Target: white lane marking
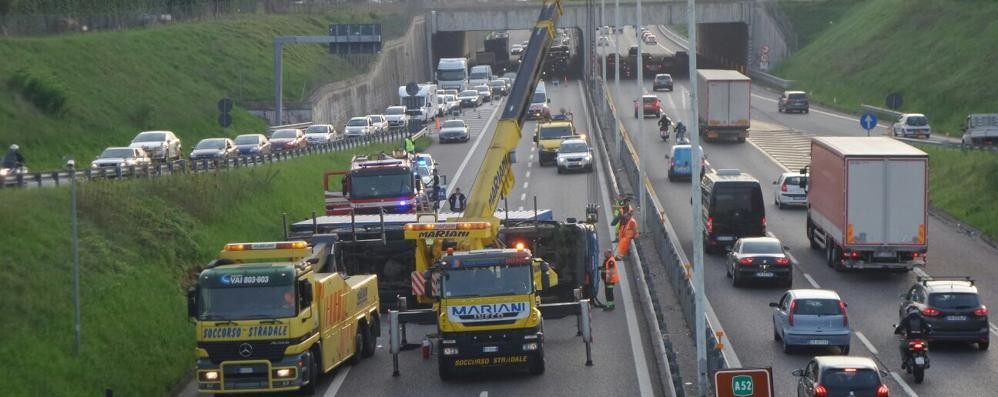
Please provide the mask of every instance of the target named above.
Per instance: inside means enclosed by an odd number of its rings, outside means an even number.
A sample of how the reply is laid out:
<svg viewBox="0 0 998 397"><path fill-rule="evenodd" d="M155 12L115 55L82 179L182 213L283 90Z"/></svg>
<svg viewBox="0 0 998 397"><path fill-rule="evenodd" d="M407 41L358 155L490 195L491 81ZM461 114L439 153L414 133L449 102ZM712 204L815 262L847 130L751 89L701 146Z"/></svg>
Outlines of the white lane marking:
<svg viewBox="0 0 998 397"><path fill-rule="evenodd" d="M493 111L491 115L482 128L478 137L460 165L454 176L451 180L454 183L450 183L447 189L446 195L449 196L453 189L453 188L457 186L460 177L465 168L472 157L482 140L487 134L485 133L487 128L493 121L498 114L499 107L496 107ZM471 191L470 187L467 191Z"/></svg>
<svg viewBox="0 0 998 397"><path fill-rule="evenodd" d="M989 321L989 324L991 332L997 336L998 336L998 325L997 327L994 323L990 323Z"/></svg>
<svg viewBox="0 0 998 397"><path fill-rule="evenodd" d="M879 353L878 351L873 345L865 336L862 332L856 331L854 333L866 347L873 355L878 355Z"/></svg>
<svg viewBox="0 0 998 397"><path fill-rule="evenodd" d="M488 397L488 391L482 391L479 395L479 397Z"/></svg>
<svg viewBox="0 0 998 397"><path fill-rule="evenodd" d="M531 146L530 149L531 152L534 152L536 148L536 146Z"/></svg>
<svg viewBox="0 0 998 397"><path fill-rule="evenodd" d="M918 397L917 393L905 382L897 372L891 371L890 373L891 377L895 380L906 394L911 397Z"/></svg>
<svg viewBox="0 0 998 397"><path fill-rule="evenodd" d="M529 182L524 182L523 187L523 189L527 189L529 185Z"/></svg>
<svg viewBox="0 0 998 397"><path fill-rule="evenodd" d="M531 172L528 170L525 174L525 178L530 178Z"/></svg>
<svg viewBox="0 0 998 397"><path fill-rule="evenodd" d="M527 165L528 170L530 168L531 168L533 163L532 162L528 162Z"/></svg>
<svg viewBox="0 0 998 397"><path fill-rule="evenodd" d="M520 199L521 201L525 201L526 197L526 193L522 193Z"/></svg>
<svg viewBox="0 0 998 397"><path fill-rule="evenodd" d="M785 172L790 172L790 170L775 158L772 156L765 150L760 147L754 143L752 139L747 139L746 142L753 146L756 149L776 165L781 168Z"/></svg>
<svg viewBox="0 0 998 397"><path fill-rule="evenodd" d="M811 284L813 288L817 289L821 288L819 284L814 280L810 274L804 272L804 276L807 281Z"/></svg>
<svg viewBox="0 0 998 397"><path fill-rule="evenodd" d="M620 286L629 338L638 381L639 395L644 396L649 396L653 394L649 369L647 365L635 313L634 304L631 298L628 271L627 266L620 266L621 280ZM606 219L612 219L609 190L605 178L599 177L599 182L604 212ZM606 172L604 162L600 161L597 165L600 173ZM609 225L609 221L605 223L609 235L613 236L613 227ZM585 117L586 131L592 131L589 119ZM585 98L581 84L577 84L581 98ZM590 111L587 101L583 99L583 105L587 112Z"/></svg>
<svg viewBox="0 0 998 397"><path fill-rule="evenodd" d="M323 394L323 397L334 397L342 386L352 366L345 366L338 371L330 385Z"/></svg>
<svg viewBox="0 0 998 397"><path fill-rule="evenodd" d="M534 155L532 154L529 156L529 161L530 159L531 163L534 158Z"/></svg>

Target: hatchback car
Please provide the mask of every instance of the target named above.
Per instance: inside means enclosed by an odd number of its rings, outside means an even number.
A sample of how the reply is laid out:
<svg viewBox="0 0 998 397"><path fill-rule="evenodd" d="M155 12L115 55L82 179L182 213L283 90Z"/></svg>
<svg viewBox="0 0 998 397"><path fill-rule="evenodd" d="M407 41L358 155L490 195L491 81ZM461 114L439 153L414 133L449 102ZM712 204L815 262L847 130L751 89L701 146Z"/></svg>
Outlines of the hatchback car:
<svg viewBox="0 0 998 397"><path fill-rule="evenodd" d="M644 117L652 116L657 117L661 117L662 113L662 108L661 101L656 95L643 95L640 101L634 101L634 117L639 119L639 108L641 109L640 114Z"/></svg>
<svg viewBox="0 0 998 397"><path fill-rule="evenodd" d="M774 340L781 342L785 353L790 353L794 347L838 347L842 354L848 355L850 350L851 331L845 303L835 291L816 289L794 289L786 291L778 302L772 302L768 305L773 308L773 334Z"/></svg>
<svg viewBox="0 0 998 397"><path fill-rule="evenodd" d="M406 112L406 106L388 106L385 111L385 116L387 120L389 128L394 129L403 129L408 127L409 121L409 116ZM441 100L443 99L442 93L437 96ZM439 92L444 90L438 90Z"/></svg>
<svg viewBox="0 0 998 397"><path fill-rule="evenodd" d="M373 114L368 116L371 120L371 133L383 133L389 131L389 124L385 116L381 114Z"/></svg>
<svg viewBox="0 0 998 397"><path fill-rule="evenodd" d="M344 129L344 136L350 138L362 137L373 133L373 126L370 117L364 116L352 117L347 123Z"/></svg>
<svg viewBox="0 0 998 397"><path fill-rule="evenodd" d="M650 45L657 45L657 37L653 34L649 33L645 35L643 35L643 37L644 43Z"/></svg>
<svg viewBox="0 0 998 397"><path fill-rule="evenodd" d="M226 138L210 138L199 141L188 157L192 160L226 160L232 157L236 157L239 153L234 142L230 139Z"/></svg>
<svg viewBox="0 0 998 397"><path fill-rule="evenodd" d="M91 163L91 169L115 168L119 167L144 166L149 165L153 162L146 152L142 148L120 147L108 147Z"/></svg>
<svg viewBox="0 0 998 397"><path fill-rule="evenodd" d="M305 140L308 145L318 145L331 143L335 138L335 134L336 132L333 126L329 124L313 124L305 129Z"/></svg>
<svg viewBox="0 0 998 397"><path fill-rule="evenodd" d="M809 101L806 92L802 91L785 91L778 100L778 112L788 113L792 111L796 112L809 113Z"/></svg>
<svg viewBox="0 0 998 397"><path fill-rule="evenodd" d="M459 98L462 107L477 107L482 104L482 99L480 93L476 90L465 90L460 93Z"/></svg>
<svg viewBox="0 0 998 397"><path fill-rule="evenodd" d="M792 374L798 378L797 385L797 397L889 397L889 389L882 379L887 374L880 370L875 361L869 358L863 357L819 356L811 359L805 368L793 370Z"/></svg>
<svg viewBox="0 0 998 397"><path fill-rule="evenodd" d="M489 85L485 84L481 84L483 85L478 85L473 88L479 93L480 98L482 102L491 102L492 98L493 92Z"/></svg>
<svg viewBox="0 0 998 397"><path fill-rule="evenodd" d="M692 161L692 149L691 145L685 144L680 145L673 145L670 154L664 157L669 160L668 181L685 180L690 180L692 176L691 159ZM705 174L707 164L706 155L701 146L700 150L703 157L701 167L701 175Z"/></svg>
<svg viewBox="0 0 998 397"><path fill-rule="evenodd" d="M164 161L180 159L182 149L180 140L172 131L146 131L138 134L131 142L129 147L143 149L154 160Z"/></svg>
<svg viewBox="0 0 998 397"><path fill-rule="evenodd" d="M504 96L508 94L507 89L506 82L502 80L497 80L490 81L489 86L494 94L500 96Z"/></svg>
<svg viewBox="0 0 998 397"><path fill-rule="evenodd" d="M673 91L674 87L674 83L671 74L656 74L653 81L653 91L664 90Z"/></svg>
<svg viewBox="0 0 998 397"><path fill-rule="evenodd" d="M442 124L439 136L439 143L458 142L467 142L471 138L467 126L463 120L447 120Z"/></svg>
<svg viewBox="0 0 998 397"><path fill-rule="evenodd" d="M556 159L557 169L559 174L570 171L579 170L583 170L587 172L592 172L593 168L593 155L592 150L584 139L574 138L563 139L557 151Z"/></svg>
<svg viewBox="0 0 998 397"><path fill-rule="evenodd" d="M727 256L727 276L730 277L732 286L739 286L749 279L760 281L772 281L788 288L792 283L792 262L787 254L786 249L778 239L770 237L753 237L738 239Z"/></svg>
<svg viewBox="0 0 998 397"><path fill-rule="evenodd" d="M789 206L799 206L808 207L808 199L806 190L801 186L806 184L808 176L794 172L782 173L777 181L772 182L777 186L774 196L774 201L778 208L782 209Z"/></svg>
<svg viewBox="0 0 998 397"><path fill-rule="evenodd" d="M918 310L932 331L926 338L930 341L952 341L977 343L980 350L987 350L989 346L989 333L988 308L982 304L974 280L968 277L939 278L919 277L917 283L901 296L902 300L899 310L899 318L903 318L910 310Z"/></svg>
<svg viewBox="0 0 998 397"><path fill-rule="evenodd" d="M277 151L284 150L291 150L304 148L306 144L305 140L304 133L301 129L278 129L271 135L270 140L273 150Z"/></svg>
<svg viewBox="0 0 998 397"><path fill-rule="evenodd" d="M904 114L892 125L892 132L893 136L910 137L922 137L928 139L931 135L931 128L927 117L923 114L915 113Z"/></svg>
<svg viewBox="0 0 998 397"><path fill-rule="evenodd" d="M234 142L240 155L262 155L271 153L271 145L266 137L262 134L244 134L236 137Z"/></svg>

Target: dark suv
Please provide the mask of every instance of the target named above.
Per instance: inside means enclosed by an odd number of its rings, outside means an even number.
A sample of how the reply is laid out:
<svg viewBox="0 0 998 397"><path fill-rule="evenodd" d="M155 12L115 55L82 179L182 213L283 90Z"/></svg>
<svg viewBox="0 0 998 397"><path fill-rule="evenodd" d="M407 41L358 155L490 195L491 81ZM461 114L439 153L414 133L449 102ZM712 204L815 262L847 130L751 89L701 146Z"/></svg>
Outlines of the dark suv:
<svg viewBox="0 0 998 397"><path fill-rule="evenodd" d="M793 111L807 113L809 112L809 100L806 92L802 91L785 91L779 99L778 104L778 111L785 113Z"/></svg>
<svg viewBox="0 0 998 397"><path fill-rule="evenodd" d="M653 91L664 90L673 91L673 80L670 74L656 74L653 81Z"/></svg>
<svg viewBox="0 0 998 397"><path fill-rule="evenodd" d="M761 187L757 179L736 169L721 169L714 172L705 173L701 181L704 227L704 250L709 253L729 249L740 237L766 237L766 216Z"/></svg>
<svg viewBox="0 0 998 397"><path fill-rule="evenodd" d="M987 350L989 346L989 332L988 309L981 302L973 279L966 277L953 277L943 278L919 277L917 283L901 296L902 300L899 310L899 319L903 317L912 310L918 310L927 323L931 326L931 331L927 338L930 341L955 341L977 343L980 350Z"/></svg>

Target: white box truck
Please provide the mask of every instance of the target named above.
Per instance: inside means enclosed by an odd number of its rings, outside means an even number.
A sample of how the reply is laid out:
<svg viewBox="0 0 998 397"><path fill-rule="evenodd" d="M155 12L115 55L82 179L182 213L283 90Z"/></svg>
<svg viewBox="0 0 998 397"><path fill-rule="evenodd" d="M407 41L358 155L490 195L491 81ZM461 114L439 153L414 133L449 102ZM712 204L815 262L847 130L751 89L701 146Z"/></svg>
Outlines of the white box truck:
<svg viewBox="0 0 998 397"><path fill-rule="evenodd" d="M733 138L740 142L745 142L750 127L751 83L750 78L734 70L702 69L697 71L699 124L701 136L708 142L724 138Z"/></svg>
<svg viewBox="0 0 998 397"><path fill-rule="evenodd" d="M908 271L915 265L924 265L927 249L928 155L915 147L887 137L818 137L812 139L810 165L801 171L809 175L806 185L809 202L806 229L811 248L823 250L828 265L839 271L847 269L873 269Z"/></svg>
<svg viewBox="0 0 998 397"><path fill-rule="evenodd" d="M998 144L998 114L971 114L966 117L962 130L964 133L961 140L964 145L991 145Z"/></svg>
<svg viewBox="0 0 998 397"><path fill-rule="evenodd" d="M460 92L468 88L468 60L465 58L440 58L436 72L436 81L440 89L454 89Z"/></svg>

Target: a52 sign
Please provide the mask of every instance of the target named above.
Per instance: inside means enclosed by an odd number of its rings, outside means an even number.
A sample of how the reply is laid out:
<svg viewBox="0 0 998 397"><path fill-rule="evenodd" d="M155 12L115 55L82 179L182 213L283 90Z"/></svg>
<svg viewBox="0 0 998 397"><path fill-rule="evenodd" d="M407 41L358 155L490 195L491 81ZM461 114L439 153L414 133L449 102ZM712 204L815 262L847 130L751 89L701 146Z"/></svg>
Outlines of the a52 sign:
<svg viewBox="0 0 998 397"><path fill-rule="evenodd" d="M765 368L733 368L717 370L714 374L714 384L716 393L716 397L773 397L772 369L768 367Z"/></svg>

